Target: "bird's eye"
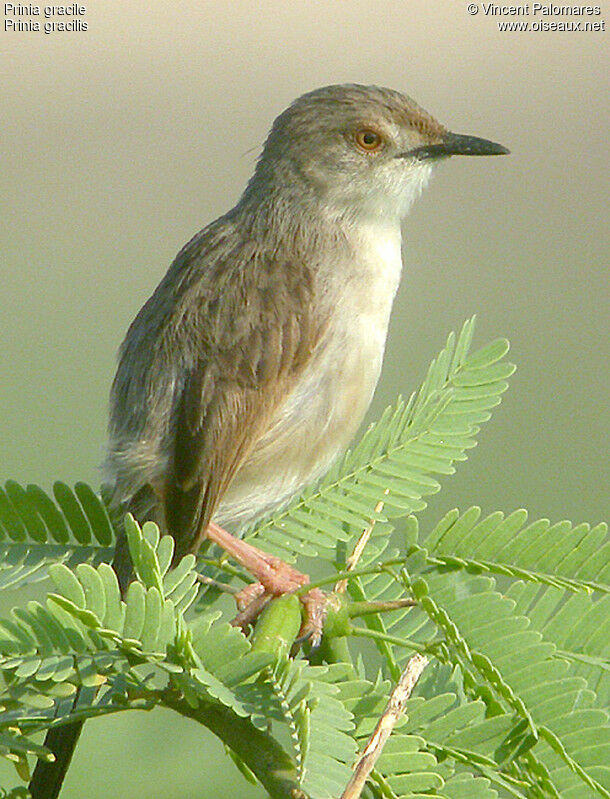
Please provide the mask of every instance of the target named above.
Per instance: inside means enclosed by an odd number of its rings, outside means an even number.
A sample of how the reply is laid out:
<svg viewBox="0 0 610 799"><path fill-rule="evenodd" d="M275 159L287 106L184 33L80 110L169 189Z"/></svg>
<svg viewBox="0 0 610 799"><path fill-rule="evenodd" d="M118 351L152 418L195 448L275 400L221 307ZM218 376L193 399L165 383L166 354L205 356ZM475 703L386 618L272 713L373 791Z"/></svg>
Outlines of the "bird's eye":
<svg viewBox="0 0 610 799"><path fill-rule="evenodd" d="M383 140L380 134L373 130L368 128L363 128L356 131L355 140L358 147L363 151L371 153L380 150L383 144Z"/></svg>

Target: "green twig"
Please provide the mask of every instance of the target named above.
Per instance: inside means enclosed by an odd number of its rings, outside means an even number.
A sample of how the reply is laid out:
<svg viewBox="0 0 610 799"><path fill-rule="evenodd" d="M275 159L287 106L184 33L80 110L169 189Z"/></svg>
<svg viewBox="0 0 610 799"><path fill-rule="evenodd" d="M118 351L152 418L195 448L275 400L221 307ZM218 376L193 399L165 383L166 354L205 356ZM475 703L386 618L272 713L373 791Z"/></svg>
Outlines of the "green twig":
<svg viewBox="0 0 610 799"><path fill-rule="evenodd" d="M394 645L409 649L422 654L430 654L430 647L415 642L410 639L405 638L401 638L377 631L372 629L359 627L352 627L351 634L357 637L364 637L386 642Z"/></svg>
<svg viewBox="0 0 610 799"><path fill-rule="evenodd" d="M384 562L380 562L372 566L351 570L346 569L335 573L334 574L307 584L303 586L294 593L301 595L310 591L311 589L335 583L343 579L349 579L356 577L381 573L388 567L394 565L402 565L404 562L404 558L395 558Z"/></svg>
<svg viewBox="0 0 610 799"><path fill-rule="evenodd" d="M228 708L213 701L198 697L198 708L193 708L174 690L168 689L162 693L163 703L184 716L191 718L209 729L239 756L257 778L272 799L293 799L304 796L298 785L297 772L295 765L284 750L274 738L255 727L249 719L240 717Z"/></svg>

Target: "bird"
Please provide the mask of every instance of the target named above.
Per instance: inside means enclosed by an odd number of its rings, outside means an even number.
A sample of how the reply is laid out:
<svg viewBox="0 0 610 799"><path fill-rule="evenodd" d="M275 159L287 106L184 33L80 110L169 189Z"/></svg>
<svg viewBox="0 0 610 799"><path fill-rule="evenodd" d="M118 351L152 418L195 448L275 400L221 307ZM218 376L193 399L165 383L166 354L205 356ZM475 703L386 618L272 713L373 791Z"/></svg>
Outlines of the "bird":
<svg viewBox="0 0 610 799"><path fill-rule="evenodd" d="M197 234L182 250L132 324L123 343L111 395L107 472L116 505L140 518L153 518L175 539L175 559L197 550L205 538L220 544L249 569L273 595L303 582L301 577L227 533L284 504L306 485L317 480L346 448L362 422L380 375L391 309L402 270L401 221L429 179L435 162L452 155L492 155L507 152L503 146L485 140L451 133L411 99L392 89L358 85L337 85L320 88L298 98L274 122L253 175L236 206ZM126 556L114 561L124 583Z"/></svg>
<svg viewBox="0 0 610 799"><path fill-rule="evenodd" d="M308 577L238 537L244 526L289 501L301 489L321 477L348 446L363 421L380 376L391 310L402 272L401 223L438 163L454 155L487 156L509 153L505 147L489 140L451 132L407 95L389 88L356 84L320 87L297 98L274 121L252 175L235 207L202 229L184 246L130 326L121 347L110 399L108 455L104 466L115 508L140 520L152 519L175 540L174 562L209 541L217 543L253 575L255 581L242 598L242 612L269 598L308 584ZM114 565L123 592L133 577L125 537L118 537ZM308 611L314 618L320 595L313 594Z"/></svg>

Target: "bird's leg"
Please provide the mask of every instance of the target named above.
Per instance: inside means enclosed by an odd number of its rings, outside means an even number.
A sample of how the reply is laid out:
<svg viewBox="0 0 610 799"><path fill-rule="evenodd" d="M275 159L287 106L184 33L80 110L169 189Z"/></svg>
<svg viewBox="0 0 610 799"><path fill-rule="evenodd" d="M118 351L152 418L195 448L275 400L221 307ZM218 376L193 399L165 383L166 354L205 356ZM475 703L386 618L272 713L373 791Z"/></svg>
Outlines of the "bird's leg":
<svg viewBox="0 0 610 799"><path fill-rule="evenodd" d="M210 522L206 532L206 537L218 545L237 560L264 588L266 593L276 596L291 592L309 583L309 577L299 572L277 557L269 554L240 539L235 537L213 522Z"/></svg>
<svg viewBox="0 0 610 799"><path fill-rule="evenodd" d="M257 582L248 586L238 593L235 598L240 612L234 621L235 626L246 627L254 621L264 606L272 597L290 593L309 583L309 577L295 569L277 557L269 554L240 539L235 537L211 521L206 532L206 537L218 545L228 553L256 578ZM301 598L305 609L305 619L300 636L312 637L314 644L318 643L321 636L325 612L326 597L320 589L313 589Z"/></svg>

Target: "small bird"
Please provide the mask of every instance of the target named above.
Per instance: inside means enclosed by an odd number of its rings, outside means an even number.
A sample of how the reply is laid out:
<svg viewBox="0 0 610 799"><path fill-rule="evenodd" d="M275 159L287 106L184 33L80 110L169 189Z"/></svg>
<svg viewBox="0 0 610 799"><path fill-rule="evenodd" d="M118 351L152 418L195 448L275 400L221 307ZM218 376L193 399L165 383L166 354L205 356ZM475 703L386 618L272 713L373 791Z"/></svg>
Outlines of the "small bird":
<svg viewBox="0 0 610 799"><path fill-rule="evenodd" d="M234 536L245 524L288 501L297 491L321 476L348 445L365 415L380 375L391 309L402 271L400 222L428 181L435 164L451 155L500 155L509 150L485 139L451 133L406 95L387 88L351 84L326 86L301 96L275 120L252 177L236 207L203 229L186 244L130 327L122 345L110 402L109 445L105 471L114 488L114 505L140 520L153 519L175 539L175 560L198 549L205 539L218 543L257 579L240 597L243 621L251 621L267 598L307 584L307 576ZM39 763L30 787L34 799L56 799L82 724L78 722L50 730L45 742L58 757L54 764ZM119 538L114 563L123 592L133 575L125 538ZM319 634L324 600L314 591L304 597L310 629Z"/></svg>
<svg viewBox="0 0 610 799"><path fill-rule="evenodd" d="M451 133L407 96L384 87L334 84L301 96L275 120L252 177L236 207L203 229L183 248L130 327L121 348L118 368L111 393L107 473L114 488L115 505L141 519L154 518L175 540L175 559L197 550L205 538L219 544L253 574L258 583L241 601L280 594L307 583L306 576L228 533L287 502L298 491L321 476L348 445L363 420L380 375L391 309L401 274L401 220L430 178L435 162L452 155L494 155L508 152L501 144ZM114 563L124 586L131 574L125 545L120 543Z"/></svg>

